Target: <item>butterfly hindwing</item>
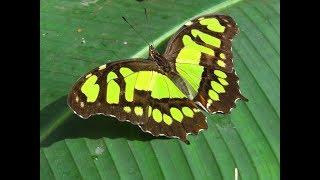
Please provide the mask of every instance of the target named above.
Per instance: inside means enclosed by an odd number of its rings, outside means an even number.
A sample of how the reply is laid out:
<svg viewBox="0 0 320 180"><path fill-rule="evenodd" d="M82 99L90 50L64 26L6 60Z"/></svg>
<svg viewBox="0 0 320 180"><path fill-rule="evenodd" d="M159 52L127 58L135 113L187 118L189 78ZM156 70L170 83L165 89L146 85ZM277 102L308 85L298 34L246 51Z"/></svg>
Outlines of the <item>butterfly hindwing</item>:
<svg viewBox="0 0 320 180"><path fill-rule="evenodd" d="M246 98L241 95L238 83L238 78L235 73L232 58L233 58L231 44L232 38L239 32L237 25L231 17L223 15L207 15L205 16L199 17L187 22L169 41L164 55L170 62L174 63L177 71L186 82L191 85L192 89L197 93L192 100L200 103L204 109L211 113L218 112L224 113L229 112L231 108L235 106L235 100L240 98L246 100Z"/></svg>
<svg viewBox="0 0 320 180"><path fill-rule="evenodd" d="M181 140L186 141L186 136L191 133L196 134L201 130L208 128L206 121L206 117L204 115L196 105L193 101L188 100L187 98L179 99L177 98L173 99L169 99L153 100L150 106L150 110L148 115L151 119L146 123L139 125L142 130L146 132L150 132L154 136L164 135L170 137L179 137Z"/></svg>
<svg viewBox="0 0 320 180"><path fill-rule="evenodd" d="M68 99L68 103L75 113L84 118L87 118L95 114L102 114L115 117L121 121L128 121L139 126L143 131L148 132L156 136L161 135L172 137L178 137L182 140L186 141L186 135L189 133L197 133L203 129L207 129L206 118L198 108L193 101L189 100L170 79L166 76L155 62L150 60L134 59L135 60L120 61L106 64L96 68L79 79L70 92Z"/></svg>
<svg viewBox="0 0 320 180"><path fill-rule="evenodd" d="M248 100L240 93L238 82L238 78L234 71L230 73L225 73L219 70L212 68L205 68L204 73L205 74L201 81L198 94L194 99L194 101L198 102L206 109L211 113L219 112L222 113L229 113L231 109L235 106L235 101L238 99Z"/></svg>

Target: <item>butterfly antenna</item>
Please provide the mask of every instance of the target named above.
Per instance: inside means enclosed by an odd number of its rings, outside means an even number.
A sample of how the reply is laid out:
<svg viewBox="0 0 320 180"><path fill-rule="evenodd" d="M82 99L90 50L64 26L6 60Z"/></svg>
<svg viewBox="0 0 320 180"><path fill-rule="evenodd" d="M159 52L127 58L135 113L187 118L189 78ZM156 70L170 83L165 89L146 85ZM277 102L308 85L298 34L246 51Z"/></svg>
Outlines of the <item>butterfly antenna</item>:
<svg viewBox="0 0 320 180"><path fill-rule="evenodd" d="M123 20L132 28L137 35L143 39L148 46L150 46L150 45L144 37L136 31L136 29L128 22L126 18L122 16Z"/></svg>
<svg viewBox="0 0 320 180"><path fill-rule="evenodd" d="M147 12L146 8L144 8L144 12L147 24L149 24L148 19Z"/></svg>
<svg viewBox="0 0 320 180"><path fill-rule="evenodd" d="M147 25L149 25L149 22L147 10L148 9L144 8L144 12L146 20ZM152 41L151 44L153 45Z"/></svg>

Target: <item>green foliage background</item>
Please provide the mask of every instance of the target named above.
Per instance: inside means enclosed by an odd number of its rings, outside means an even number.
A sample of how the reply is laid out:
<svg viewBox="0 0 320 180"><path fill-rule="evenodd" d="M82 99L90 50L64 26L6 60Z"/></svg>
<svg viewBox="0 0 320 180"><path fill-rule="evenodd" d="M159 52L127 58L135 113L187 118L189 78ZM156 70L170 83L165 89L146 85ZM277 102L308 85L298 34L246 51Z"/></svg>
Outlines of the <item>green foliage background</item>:
<svg viewBox="0 0 320 180"><path fill-rule="evenodd" d="M45 180L52 179L234 179L234 169L238 168L240 179L264 179L268 180L279 179L280 153L280 51L279 37L280 33L280 4L278 0L201 0L197 1L185 0L146 0L141 2L130 0L41 0L41 35L41 63L40 70L41 76L40 125L40 177ZM166 40L187 20L196 15L215 12L232 16L239 25L240 33L233 41L234 62L240 81L241 92L250 100L246 103L238 100L237 107L228 115L208 115L208 129L197 136L188 136L192 145L187 145L175 139L155 138L140 131L139 128L128 123L121 123L110 117L97 116L84 120L74 115L66 105L66 95L75 81L83 74L95 67L107 62L134 57L145 57L147 53L146 45L128 26L120 17L125 16L145 36L163 51ZM145 22L144 7L148 10L149 23Z"/></svg>

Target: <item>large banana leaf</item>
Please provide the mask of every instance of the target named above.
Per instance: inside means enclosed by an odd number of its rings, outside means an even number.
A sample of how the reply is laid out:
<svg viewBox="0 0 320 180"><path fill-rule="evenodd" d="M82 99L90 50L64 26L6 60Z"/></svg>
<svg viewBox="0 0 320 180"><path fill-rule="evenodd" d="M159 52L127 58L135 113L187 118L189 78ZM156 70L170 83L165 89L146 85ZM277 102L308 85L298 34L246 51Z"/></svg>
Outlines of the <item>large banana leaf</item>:
<svg viewBox="0 0 320 180"><path fill-rule="evenodd" d="M236 169L239 173L239 179L264 179L268 180L279 179L280 153L280 104L279 100L280 88L280 47L279 38L280 32L279 21L280 9L278 0L203 0L199 1L147 0L141 2L132 0L41 0L41 90L40 113L41 117L40 136L40 175L43 180L54 179L234 179ZM197 136L188 136L191 144L187 145L175 139L156 138L142 132L137 127L127 123L121 123L112 117L97 116L84 120L74 115L66 105L66 95L77 78L91 69L104 63L121 59L146 56L147 50L145 43L122 21L121 16L125 16L140 32L162 50L167 40L186 20L198 15L213 12L227 14L234 17L240 28L240 33L233 41L234 62L240 81L241 92L248 98L249 102L237 101L237 107L228 115L208 115L208 130L202 132ZM148 21L145 20L144 7L148 10Z"/></svg>

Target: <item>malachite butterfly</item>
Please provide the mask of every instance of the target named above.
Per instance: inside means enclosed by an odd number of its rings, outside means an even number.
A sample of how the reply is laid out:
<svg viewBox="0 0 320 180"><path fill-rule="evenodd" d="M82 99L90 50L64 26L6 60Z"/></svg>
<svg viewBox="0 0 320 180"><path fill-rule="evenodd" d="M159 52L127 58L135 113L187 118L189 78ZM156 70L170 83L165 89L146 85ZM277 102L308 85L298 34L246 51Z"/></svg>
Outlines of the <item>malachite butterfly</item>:
<svg viewBox="0 0 320 180"><path fill-rule="evenodd" d="M150 133L155 136L177 137L188 144L187 134L197 134L202 130L209 128L203 110L212 113L229 113L234 106L237 99L248 100L240 93L238 79L233 64L233 58L231 44L232 39L239 31L235 22L230 16L210 14L190 20L172 36L168 43L164 54L158 53L153 46L149 46L149 57L145 59L131 59L108 63L94 69L79 79L73 87L68 97L68 104L75 113L83 118L88 118L92 115L99 114L116 117L120 121L128 121L140 127L142 131Z"/></svg>

